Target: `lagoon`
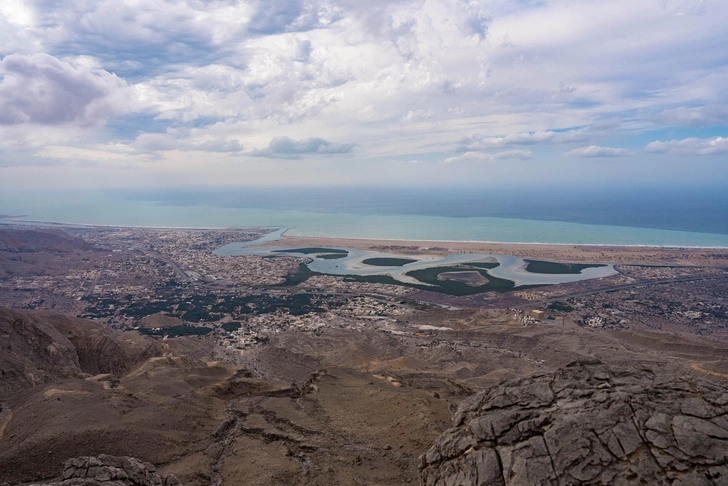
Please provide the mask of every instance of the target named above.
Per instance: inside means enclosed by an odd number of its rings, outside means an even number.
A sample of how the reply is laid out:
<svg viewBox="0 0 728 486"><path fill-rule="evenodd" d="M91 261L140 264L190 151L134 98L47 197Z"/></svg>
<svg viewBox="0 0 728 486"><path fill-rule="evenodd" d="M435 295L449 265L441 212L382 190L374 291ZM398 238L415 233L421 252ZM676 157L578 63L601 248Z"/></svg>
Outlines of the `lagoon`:
<svg viewBox="0 0 728 486"><path fill-rule="evenodd" d="M288 230L278 230L258 240L228 244L217 249L214 253L223 256L242 256L247 255L266 256L285 255L311 258L307 265L310 270L317 273L340 276L390 276L395 280L405 284L434 287L413 277L409 272L437 267L449 267L471 263L497 263L496 268L481 269L491 276L513 282L515 287L564 283L615 275L617 272L612 264L596 267L584 268L579 273L549 274L528 272L527 263L524 259L509 255L497 254L467 253L450 254L445 256L435 255L403 255L395 253L349 248L319 248L322 255L346 251L347 255L338 259L317 258L317 254L301 248L281 246L258 246L262 243L270 243ZM390 259L413 260L402 265L382 266L370 266L364 262L371 259Z"/></svg>

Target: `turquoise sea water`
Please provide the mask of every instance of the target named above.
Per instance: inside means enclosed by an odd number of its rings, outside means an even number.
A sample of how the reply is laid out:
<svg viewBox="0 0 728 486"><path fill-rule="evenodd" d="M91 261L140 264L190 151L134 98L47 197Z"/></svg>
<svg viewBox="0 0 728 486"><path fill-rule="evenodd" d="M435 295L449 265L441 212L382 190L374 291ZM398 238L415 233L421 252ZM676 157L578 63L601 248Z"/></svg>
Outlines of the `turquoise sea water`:
<svg viewBox="0 0 728 486"><path fill-rule="evenodd" d="M118 193L48 192L29 195L3 191L0 195L0 215L22 216L30 220L92 225L215 228L234 227L286 227L290 236L317 236L440 241L470 241L578 244L728 247L728 232L724 232L722 206L713 207L709 223L699 227L715 228L721 232L709 232L609 224L592 224L573 220L588 221L588 214L575 217L576 212L555 208L538 212L510 211L522 215L534 214L534 219L489 216L488 207L475 212L471 200L464 199L459 213L457 196L450 197L447 211L430 211L425 200L420 211L416 199L389 205L385 200L378 207L375 194L368 198L358 195L363 202L357 205L348 200L346 204L337 205L334 199L323 199L314 205L310 199L278 198L271 204L260 198L223 203L213 197L180 198L161 195L156 199L151 195L126 195ZM674 218L674 212L662 215L656 205L654 221L667 221L663 226L680 227L680 219ZM617 213L596 220L621 221ZM623 210L627 224L640 224L629 218L628 210ZM683 217L688 228L694 223L687 212ZM693 219L706 216L702 213ZM649 220L649 213L642 219Z"/></svg>

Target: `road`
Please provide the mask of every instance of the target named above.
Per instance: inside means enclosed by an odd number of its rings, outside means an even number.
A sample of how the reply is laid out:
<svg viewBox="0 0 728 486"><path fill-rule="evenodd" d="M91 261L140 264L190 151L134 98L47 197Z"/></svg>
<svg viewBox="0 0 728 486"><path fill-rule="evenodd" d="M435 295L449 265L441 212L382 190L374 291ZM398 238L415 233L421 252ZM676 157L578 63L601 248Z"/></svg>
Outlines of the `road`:
<svg viewBox="0 0 728 486"><path fill-rule="evenodd" d="M172 266L178 275L187 282L192 282L192 279L180 268L178 264L168 257L152 251L147 249L142 249L146 255L151 257L159 259Z"/></svg>
<svg viewBox="0 0 728 486"><path fill-rule="evenodd" d="M96 285L101 275L101 269L97 270L96 275L90 287L90 289L84 292L87 296L93 294Z"/></svg>

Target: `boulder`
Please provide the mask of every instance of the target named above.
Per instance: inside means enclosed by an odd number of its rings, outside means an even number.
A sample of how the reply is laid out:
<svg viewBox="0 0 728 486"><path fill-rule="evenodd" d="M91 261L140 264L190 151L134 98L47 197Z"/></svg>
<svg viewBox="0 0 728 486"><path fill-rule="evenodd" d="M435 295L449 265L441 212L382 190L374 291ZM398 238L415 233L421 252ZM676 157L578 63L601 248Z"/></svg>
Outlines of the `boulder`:
<svg viewBox="0 0 728 486"><path fill-rule="evenodd" d="M648 369L616 369L594 360L582 360L571 364L553 373L506 381L493 388L470 397L462 403L454 417L454 427L446 431L420 459L421 480L427 486L525 485L574 485L579 484L728 485L728 389L712 383L687 377L667 376Z"/></svg>
<svg viewBox="0 0 728 486"><path fill-rule="evenodd" d="M175 476L159 474L153 465L131 457L121 457L106 455L100 455L96 457L81 457L70 459L65 463L62 476L48 483L32 485L30 486L182 486Z"/></svg>

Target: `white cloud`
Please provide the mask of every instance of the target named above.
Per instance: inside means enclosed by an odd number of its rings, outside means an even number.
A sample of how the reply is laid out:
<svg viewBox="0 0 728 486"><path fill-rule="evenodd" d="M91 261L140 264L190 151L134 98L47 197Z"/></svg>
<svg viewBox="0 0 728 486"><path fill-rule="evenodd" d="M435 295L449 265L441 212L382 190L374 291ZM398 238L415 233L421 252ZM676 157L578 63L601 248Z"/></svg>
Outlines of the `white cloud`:
<svg viewBox="0 0 728 486"><path fill-rule="evenodd" d="M71 123L87 126L100 123L114 115L124 112L128 105L128 87L126 83L113 74L103 70L91 70L82 66L73 66L69 63L45 54L36 54L29 56L14 54L5 57L0 63L4 76L0 85L0 124L6 125L25 124L57 125Z"/></svg>
<svg viewBox="0 0 728 486"><path fill-rule="evenodd" d="M272 139L266 148L253 150L252 155L258 157L297 159L304 155L318 155L345 154L350 152L355 148L355 143L332 143L321 138L316 137L300 140L294 140L286 136L279 136Z"/></svg>
<svg viewBox="0 0 728 486"><path fill-rule="evenodd" d="M0 3L0 59L22 59L33 68L26 73L6 69L0 76L0 149L6 162L14 151L40 153L44 147L74 147L96 153L127 145L130 157L152 152L185 151L185 156L202 157L198 151L226 157L247 147L240 162L266 168L266 162L246 155L286 158L311 156L337 150L348 153L350 175L370 160L432 160L445 153L481 161L499 160L492 153L508 153L538 145L571 145L557 151L575 153L607 142L640 130L680 126L726 126L728 90L727 28L728 3L685 0L659 2L564 0L510 2L503 0L278 0L147 0L105 0L65 2L50 0L5 0ZM295 137L287 150L268 143L282 133ZM150 126L113 118L130 110ZM532 167L557 149L534 151ZM312 151L295 153L310 140L324 140ZM553 160L541 165L556 168L574 161ZM356 151L334 142L356 139ZM14 130L35 123L33 134Z"/></svg>
<svg viewBox="0 0 728 486"><path fill-rule="evenodd" d="M445 159L444 163L467 162L494 162L502 160L514 159L519 160L527 160L532 157L532 153L528 150L524 150L512 150L494 153L472 152L467 152L461 155L447 158Z"/></svg>
<svg viewBox="0 0 728 486"><path fill-rule="evenodd" d="M186 137L182 134L153 134L141 134L130 146L141 153L149 153L172 150L183 151L220 152L227 152L234 153L242 151L243 147L237 139L211 138L197 139L190 137Z"/></svg>
<svg viewBox="0 0 728 486"><path fill-rule="evenodd" d="M646 152L655 153L685 155L712 155L728 153L728 137L716 137L707 139L695 138L689 138L678 140L664 141L655 141L648 144L645 149Z"/></svg>
<svg viewBox="0 0 728 486"><path fill-rule="evenodd" d="M564 155L574 157L592 158L615 157L620 157L629 153L629 149L608 147L592 145L591 146L576 148L565 153Z"/></svg>
<svg viewBox="0 0 728 486"><path fill-rule="evenodd" d="M555 131L543 131L515 133L504 136L488 137L480 135L475 135L460 140L459 143L461 150L480 150L507 146L520 145L552 144L571 143L585 141L590 135L587 130L583 129L570 130L557 132Z"/></svg>
<svg viewBox="0 0 728 486"><path fill-rule="evenodd" d="M654 120L658 123L669 126L705 126L728 125L728 109L724 106L710 105L712 106L690 107L680 107L663 111L655 116Z"/></svg>

